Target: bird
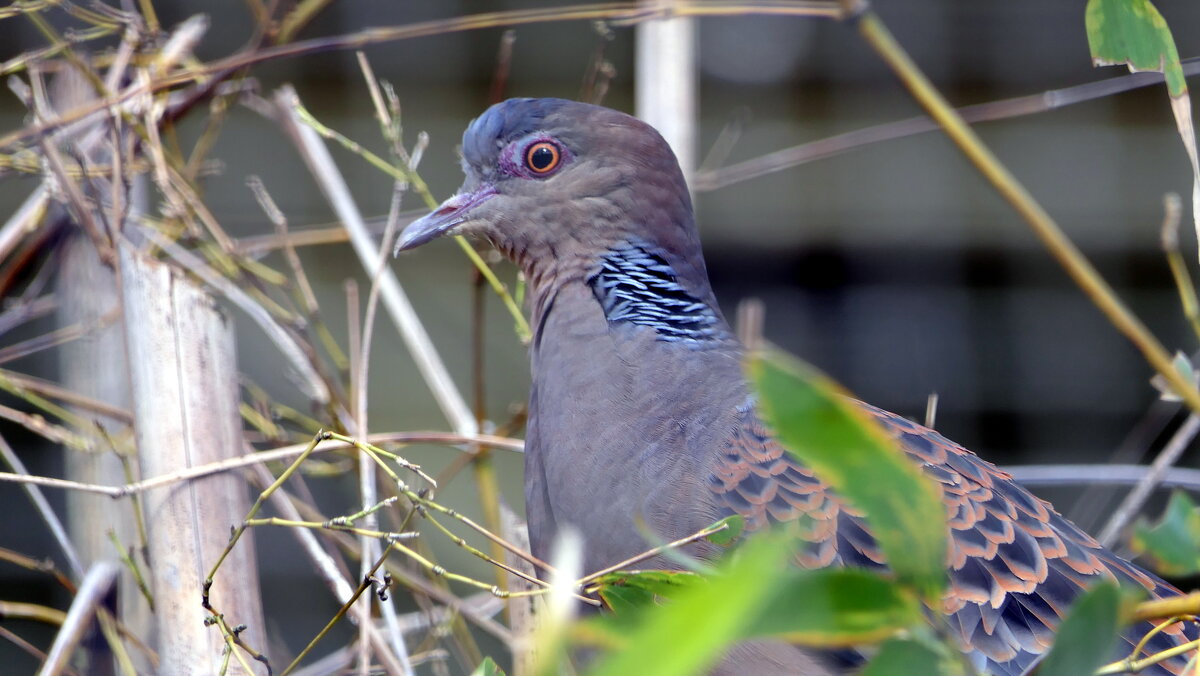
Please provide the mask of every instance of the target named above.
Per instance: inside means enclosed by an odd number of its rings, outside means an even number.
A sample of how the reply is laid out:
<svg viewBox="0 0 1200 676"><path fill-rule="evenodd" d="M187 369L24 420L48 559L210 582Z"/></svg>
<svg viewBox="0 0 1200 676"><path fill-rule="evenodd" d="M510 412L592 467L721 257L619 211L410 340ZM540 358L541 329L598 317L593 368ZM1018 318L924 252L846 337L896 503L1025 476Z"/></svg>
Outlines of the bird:
<svg viewBox="0 0 1200 676"><path fill-rule="evenodd" d="M651 126L627 114L597 105L552 98L516 98L492 105L465 128L460 153L465 180L456 194L404 229L395 246L396 255L447 234L484 239L518 266L526 279L532 334L529 346L531 377L525 447L525 499L532 554L546 561L557 533L569 527L583 535L585 569L597 571L647 550L646 529L665 542L680 539L732 514L744 517L748 533L799 519L810 519L797 559L803 567L853 566L886 571L886 563L864 518L781 445L760 418L742 366L746 352L719 308L707 274L687 182L669 146ZM939 608L956 641L978 670L1000 676L1024 674L1050 649L1057 625L1074 598L1096 580L1120 581L1158 598L1181 594L1176 588L1109 551L998 468L933 430L862 402L858 403L942 492L948 523L947 587ZM760 642L741 646L726 656L718 674L840 674L854 660ZM1195 628L1172 625L1146 648L1156 651L1194 638ZM1179 657L1141 673L1179 673L1186 663ZM703 559L717 556L716 547L700 542L691 551ZM639 567L677 568L676 562L659 556ZM1133 644L1150 629L1148 624L1128 629L1126 640Z"/></svg>

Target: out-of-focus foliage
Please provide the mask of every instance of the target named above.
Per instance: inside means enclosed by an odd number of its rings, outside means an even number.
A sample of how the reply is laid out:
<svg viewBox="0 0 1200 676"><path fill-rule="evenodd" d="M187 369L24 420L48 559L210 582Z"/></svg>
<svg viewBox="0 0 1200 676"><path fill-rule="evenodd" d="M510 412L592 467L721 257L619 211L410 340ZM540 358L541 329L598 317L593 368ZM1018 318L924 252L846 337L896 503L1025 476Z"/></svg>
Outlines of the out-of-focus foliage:
<svg viewBox="0 0 1200 676"><path fill-rule="evenodd" d="M945 582L946 526L945 508L939 492L888 436L829 379L800 362L778 355L756 355L749 360L748 372L761 397L760 411L783 445L845 499L864 511L889 565L899 580L914 587L929 600L938 598Z"/></svg>
<svg viewBox="0 0 1200 676"><path fill-rule="evenodd" d="M1077 674L1090 674L1106 663L1116 643L1121 623L1121 612L1123 601L1123 591L1113 583L1104 582L1096 585L1079 597L1071 607L1059 628L1054 646L1039 667L1039 673L1048 676L1067 676Z"/></svg>
<svg viewBox="0 0 1200 676"><path fill-rule="evenodd" d="M1159 522L1151 524L1144 521L1137 524L1131 542L1134 551L1149 558L1154 568L1166 576L1182 576L1200 573L1200 514L1194 501L1184 492L1174 492L1166 509Z"/></svg>

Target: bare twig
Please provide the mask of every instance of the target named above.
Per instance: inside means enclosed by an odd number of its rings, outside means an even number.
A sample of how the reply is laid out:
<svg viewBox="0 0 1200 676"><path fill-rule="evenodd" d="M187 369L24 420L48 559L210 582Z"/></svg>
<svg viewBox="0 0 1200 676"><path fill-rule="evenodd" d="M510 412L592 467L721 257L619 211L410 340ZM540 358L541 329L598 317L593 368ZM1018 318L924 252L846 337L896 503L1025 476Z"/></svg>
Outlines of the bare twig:
<svg viewBox="0 0 1200 676"><path fill-rule="evenodd" d="M293 529L302 546L340 603L349 605L356 597L355 590L339 571L333 558L320 546L312 532L306 529ZM265 485L273 505L284 517L298 520L302 517L285 492L277 490L271 492L270 487L283 483L275 478L261 465L256 465L255 470L261 484ZM389 649L385 640L368 620L365 632L376 653L383 661L390 674L401 674L406 671ZM287 668L294 668L299 658Z"/></svg>
<svg viewBox="0 0 1200 676"><path fill-rule="evenodd" d="M697 172L692 188L698 192L708 192L814 161L835 156L873 144L912 136L938 130L939 124L925 115L876 125L843 133L775 151L724 167L707 168L714 165L706 160L706 168ZM1142 87L1161 84L1163 80L1161 73L1139 72L1030 95L962 107L955 110L965 121L971 123L1000 120L1046 112ZM1200 74L1200 59L1189 59L1183 63L1185 75ZM713 155L720 158L721 152Z"/></svg>
<svg viewBox="0 0 1200 676"><path fill-rule="evenodd" d="M431 391L454 429L461 434L473 434L476 426L472 415L394 274L385 269L379 281L384 304L409 348ZM373 271L378 245L368 233L359 211L340 173L319 136L307 125L301 122L296 113L297 97L293 89L285 88L276 93L275 101L283 116L286 127L306 162L350 234L352 245L368 271Z"/></svg>
<svg viewBox="0 0 1200 676"><path fill-rule="evenodd" d="M1171 438L1133 489L1120 504L1096 539L1104 546L1111 546L1119 534L1140 509L1146 500L1162 481L1165 474L1183 453L1200 430L1200 415L1191 414Z"/></svg>
<svg viewBox="0 0 1200 676"><path fill-rule="evenodd" d="M60 328L47 333L0 349L0 365L50 348L56 347L83 337L94 331L105 328L113 323L119 315L119 311L114 310L99 318L96 322L87 325L79 324Z"/></svg>
<svg viewBox="0 0 1200 676"><path fill-rule="evenodd" d="M260 452L194 467L181 471L120 486L107 486L70 481L48 477L4 473L0 472L0 481L32 484L63 489L103 494L116 498L139 494L153 488L162 487L209 475L235 470L261 463L291 459L303 453L308 444L298 444L278 449ZM519 440L483 435L465 436L456 434L431 432L427 433L384 433L367 436L366 442L374 444L397 443L426 443L451 445L455 446L477 444L507 450L520 452L523 447ZM332 443L313 450L313 454L348 449L352 445Z"/></svg>
<svg viewBox="0 0 1200 676"><path fill-rule="evenodd" d="M107 417L124 424L132 424L132 414L129 410L115 406L107 402L85 396L54 383L35 377L0 368L0 382L7 381L12 384L13 389L31 391L50 398L55 399L98 415Z"/></svg>
<svg viewBox="0 0 1200 676"><path fill-rule="evenodd" d="M1024 186L998 159L941 95L898 42L865 0L840 0L846 16L855 18L855 26L863 38L892 70L913 96L939 124L969 160L1027 223L1048 250L1116 329L1130 340L1146 360L1194 412L1200 413L1200 391L1174 368L1170 355L1158 340L1117 296L1111 287L1063 232L1057 223L1033 197Z"/></svg>
<svg viewBox="0 0 1200 676"><path fill-rule="evenodd" d="M1007 466L1000 468L1009 473L1018 483L1028 486L1119 485L1136 485L1155 471L1152 467L1138 464L1048 464L1044 465L1023 465ZM1161 477L1160 486L1170 488L1179 488L1200 493L1200 469L1170 467Z"/></svg>
<svg viewBox="0 0 1200 676"><path fill-rule="evenodd" d="M6 260L9 254L29 232L33 230L44 214L49 202L49 192L47 188L47 184L44 180L26 199L0 228L0 261Z"/></svg>
<svg viewBox="0 0 1200 676"><path fill-rule="evenodd" d="M77 579L82 579L84 575L84 570L74 546L67 535L66 530L39 488L35 484L27 483L25 489L38 512L65 556L73 576ZM22 462L5 439L0 435L0 457L17 475L31 476Z"/></svg>
<svg viewBox="0 0 1200 676"><path fill-rule="evenodd" d="M92 565L85 576L45 662L38 672L47 676L55 676L62 673L75 649L95 614L97 606L111 587L119 571L118 565L110 561L101 561Z"/></svg>
<svg viewBox="0 0 1200 676"><path fill-rule="evenodd" d="M48 294L27 300L18 300L0 312L0 335L24 323L47 315L55 311L59 305L55 295Z"/></svg>
<svg viewBox="0 0 1200 676"><path fill-rule="evenodd" d="M711 535L728 529L728 524L722 523L718 525L706 527L690 535L665 544L654 547L613 565L586 575L578 580L577 584L582 587L589 582L609 573L628 568L634 564L654 557L668 550L677 549L688 544L705 538Z"/></svg>
<svg viewBox="0 0 1200 676"><path fill-rule="evenodd" d="M568 21L608 21L616 25L630 25L667 16L661 8L646 8L635 2L612 2L543 9L526 9L483 13L397 26L373 28L347 35L317 38L268 48L253 48L200 66L184 69L156 80L135 83L112 95L59 116L0 137L0 148L7 148L92 116L141 96L189 83L198 83L207 87L214 76L230 74L241 68L263 62L328 51L360 49L369 45L428 36L501 27ZM669 10L672 16L713 16L754 15L837 18L842 15L841 9L832 2L793 0L702 0Z"/></svg>

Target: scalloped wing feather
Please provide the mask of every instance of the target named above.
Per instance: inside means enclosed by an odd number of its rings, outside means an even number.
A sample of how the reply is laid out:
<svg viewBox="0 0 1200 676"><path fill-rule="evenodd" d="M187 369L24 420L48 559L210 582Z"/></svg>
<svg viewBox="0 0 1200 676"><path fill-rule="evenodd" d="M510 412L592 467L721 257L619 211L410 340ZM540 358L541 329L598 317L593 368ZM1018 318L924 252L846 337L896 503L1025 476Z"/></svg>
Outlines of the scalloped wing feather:
<svg viewBox="0 0 1200 676"><path fill-rule="evenodd" d="M932 430L872 406L861 404L942 489L950 532L947 559L950 582L941 607L966 652L990 673L1007 676L1024 673L1052 646L1054 630L1071 602L1088 584L1106 578L1145 589L1153 598L1180 594L1172 586L1111 553L1044 502L1014 482L1008 474ZM848 505L779 445L748 405L726 443L708 484L727 512L743 515L750 531L775 523L796 522L806 544L798 555L800 565L808 567L839 565L881 568L887 565L861 514ZM1149 642L1144 653L1153 653L1196 638L1196 626L1175 624ZM1181 657L1142 673L1181 673L1186 663ZM1151 628L1149 623L1130 628L1125 637L1130 647Z"/></svg>

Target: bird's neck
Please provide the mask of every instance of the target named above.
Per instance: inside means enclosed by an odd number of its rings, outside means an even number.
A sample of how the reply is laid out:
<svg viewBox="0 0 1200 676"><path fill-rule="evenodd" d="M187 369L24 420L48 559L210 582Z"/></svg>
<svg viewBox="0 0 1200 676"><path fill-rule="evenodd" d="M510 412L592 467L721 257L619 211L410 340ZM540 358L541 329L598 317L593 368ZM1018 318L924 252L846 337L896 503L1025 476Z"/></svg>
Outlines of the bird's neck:
<svg viewBox="0 0 1200 676"><path fill-rule="evenodd" d="M609 250L601 259L597 270L586 280L610 324L630 324L654 330L658 341L700 345L731 339L729 329L716 307L705 279L701 289L691 289L681 282L677 271L649 245L634 241L627 241Z"/></svg>
<svg viewBox="0 0 1200 676"><path fill-rule="evenodd" d="M561 280L555 287L531 288L536 329L531 350L532 381L526 449L527 502L531 516L531 532L543 534L534 551L547 551L549 523L574 526L588 535L585 567L592 569L615 563L647 548L634 523L643 522L661 540L675 540L719 518L704 502L710 491L705 477L747 396L739 347L717 309L697 258L672 266L666 252L633 243L605 248L593 258L586 274Z"/></svg>
<svg viewBox="0 0 1200 676"><path fill-rule="evenodd" d="M522 267L529 286L529 295L536 343L546 318L562 288L586 287L601 310L611 329L626 326L637 327L652 333L655 340L698 348L715 345L729 346L736 342L715 301L699 250L672 263L669 255L649 242L636 238L617 241L602 248L598 254L572 255L563 251L577 251L583 247L570 246L545 256L515 255L526 251L504 251Z"/></svg>

